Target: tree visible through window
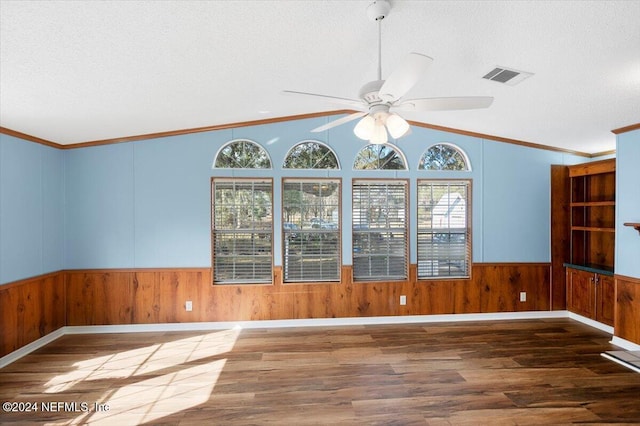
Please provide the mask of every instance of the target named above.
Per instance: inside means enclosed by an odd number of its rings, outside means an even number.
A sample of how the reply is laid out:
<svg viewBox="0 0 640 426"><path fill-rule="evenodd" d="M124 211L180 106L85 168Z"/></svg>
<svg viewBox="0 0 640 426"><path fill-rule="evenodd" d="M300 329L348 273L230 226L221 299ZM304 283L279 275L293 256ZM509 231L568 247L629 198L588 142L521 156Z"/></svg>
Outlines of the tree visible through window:
<svg viewBox="0 0 640 426"><path fill-rule="evenodd" d="M271 179L252 179L212 178L212 233L213 279L214 283L261 283L272 282L272 238L273 234L272 191L273 185Z"/></svg>
<svg viewBox="0 0 640 426"><path fill-rule="evenodd" d="M228 143L219 151L214 162L214 168L236 168L259 169L267 169L271 168L271 162L267 153L263 148L256 143L248 140L236 140Z"/></svg>
<svg viewBox="0 0 640 426"><path fill-rule="evenodd" d="M427 170L470 170L466 157L463 152L452 145L443 143L431 146L422 156L419 163L418 169Z"/></svg>
<svg viewBox="0 0 640 426"><path fill-rule="evenodd" d="M285 159L284 168L297 169L339 169L337 157L331 149L322 143L313 141L306 141L298 144L291 149Z"/></svg>
<svg viewBox="0 0 640 426"><path fill-rule="evenodd" d="M408 222L407 217L408 183L402 180L387 181L377 180L354 180L352 190L352 210L353 276L355 281L403 280L407 278L407 230Z"/></svg>
<svg viewBox="0 0 640 426"><path fill-rule="evenodd" d="M418 180L418 253L418 279L449 277L466 278L470 277L471 252L470 205L469 201L470 189L470 180Z"/></svg>
<svg viewBox="0 0 640 426"><path fill-rule="evenodd" d="M406 170L406 163L401 154L389 145L379 144L371 144L364 147L356 156L353 167L354 170Z"/></svg>
<svg viewBox="0 0 640 426"><path fill-rule="evenodd" d="M340 180L334 179L285 179L283 183L283 242L284 282L295 282L340 281L340 201L341 193Z"/></svg>

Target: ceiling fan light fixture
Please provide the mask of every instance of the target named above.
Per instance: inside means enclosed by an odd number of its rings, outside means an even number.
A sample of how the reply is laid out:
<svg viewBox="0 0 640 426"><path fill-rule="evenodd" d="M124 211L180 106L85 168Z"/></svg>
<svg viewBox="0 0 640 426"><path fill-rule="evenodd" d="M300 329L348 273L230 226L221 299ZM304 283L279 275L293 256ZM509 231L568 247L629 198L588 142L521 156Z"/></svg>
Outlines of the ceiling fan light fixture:
<svg viewBox="0 0 640 426"><path fill-rule="evenodd" d="M388 130L390 134L394 139L398 139L405 135L408 131L410 127L407 121L396 113L391 113L386 120L386 125Z"/></svg>
<svg viewBox="0 0 640 426"><path fill-rule="evenodd" d="M366 116L362 118L354 128L354 134L359 138L363 140L370 140L374 132L375 123L375 119L370 115L366 115Z"/></svg>
<svg viewBox="0 0 640 426"><path fill-rule="evenodd" d="M373 133L369 141L372 144L384 144L388 142L388 138L387 131L384 124L381 121L377 120L374 127Z"/></svg>

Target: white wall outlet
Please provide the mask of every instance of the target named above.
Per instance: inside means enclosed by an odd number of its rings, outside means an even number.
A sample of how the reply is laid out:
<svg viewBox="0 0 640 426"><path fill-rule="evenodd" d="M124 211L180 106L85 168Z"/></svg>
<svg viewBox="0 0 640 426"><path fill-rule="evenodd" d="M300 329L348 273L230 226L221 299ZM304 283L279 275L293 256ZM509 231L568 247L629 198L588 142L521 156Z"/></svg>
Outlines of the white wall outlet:
<svg viewBox="0 0 640 426"><path fill-rule="evenodd" d="M406 295L400 295L400 305L406 305L407 301L406 299Z"/></svg>
<svg viewBox="0 0 640 426"><path fill-rule="evenodd" d="M190 300L185 302L185 310L189 312L193 310L192 300L191 302Z"/></svg>
<svg viewBox="0 0 640 426"><path fill-rule="evenodd" d="M520 302L526 302L526 292L520 292Z"/></svg>

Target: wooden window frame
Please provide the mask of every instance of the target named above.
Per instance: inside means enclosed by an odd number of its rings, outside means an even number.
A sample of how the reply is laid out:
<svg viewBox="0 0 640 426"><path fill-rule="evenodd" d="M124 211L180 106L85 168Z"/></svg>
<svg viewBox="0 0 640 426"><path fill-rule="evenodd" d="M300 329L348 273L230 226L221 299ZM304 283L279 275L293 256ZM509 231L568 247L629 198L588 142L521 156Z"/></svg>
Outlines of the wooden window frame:
<svg viewBox="0 0 640 426"><path fill-rule="evenodd" d="M351 223L352 243L352 248L351 252L352 258L352 281L357 283L368 282L408 282L409 278L409 243L410 221L410 183L409 179L386 178L353 178L351 183L352 195L352 219ZM404 263L403 267L404 271L404 277L383 276L379 279L374 279L370 276L360 278L356 277L356 264L355 260L357 256L355 255L356 243L356 232L353 231L356 224L354 211L355 205L354 198L355 190L355 186L362 182L368 183L373 185L377 184L392 183L404 186L404 255ZM393 229L391 228L380 228L383 229Z"/></svg>
<svg viewBox="0 0 640 426"><path fill-rule="evenodd" d="M472 252L472 233L473 229L472 222L472 196L473 184L472 179L464 178L458 178L446 179L442 178L432 179L425 178L417 180L416 187L416 215L417 219L416 230L416 235L417 239L416 250L417 257L416 262L417 269L415 278L419 281L448 280L470 280L472 277L473 261ZM433 233L433 231L424 231L420 224L420 218L419 209L425 207L420 204L420 187L426 183L433 184L443 183L460 184L464 184L467 188L465 212L467 226L466 227L465 236L466 240L465 253L467 268L467 274L457 275L443 275L421 276L420 272L421 264L421 252L420 235L423 233ZM451 230L456 228L447 228Z"/></svg>
<svg viewBox="0 0 640 426"><path fill-rule="evenodd" d="M219 177L211 177L210 185L211 205L210 227L211 247L211 277L212 285L272 285L274 281L274 223L274 182L273 178L267 177L235 177L221 176ZM269 279L261 280L250 280L243 282L238 280L226 281L216 281L216 259L215 236L216 231L215 216L215 182L233 182L265 182L269 184L271 191L270 195L271 211L271 222L270 233L271 237L270 252L270 259L271 269Z"/></svg>
<svg viewBox="0 0 640 426"><path fill-rule="evenodd" d="M282 196L281 209L281 217L282 221L281 228L282 254L282 280L284 285L299 284L316 284L320 283L325 284L340 283L342 278L342 243L343 241L341 237L343 229L342 225L343 221L342 207L343 187L342 178L320 177L315 178L309 177L283 177L281 180L282 191L281 192ZM285 204L284 196L285 192L285 185L287 181L306 182L312 183L325 181L339 184L338 190L339 192L338 197L338 228L335 232L337 236L337 244L338 250L337 254L338 268L338 274L336 279L326 280L319 279L307 280L286 280L286 268L287 256L285 252L286 248L286 243L287 233L284 228L285 220L285 216L284 212Z"/></svg>

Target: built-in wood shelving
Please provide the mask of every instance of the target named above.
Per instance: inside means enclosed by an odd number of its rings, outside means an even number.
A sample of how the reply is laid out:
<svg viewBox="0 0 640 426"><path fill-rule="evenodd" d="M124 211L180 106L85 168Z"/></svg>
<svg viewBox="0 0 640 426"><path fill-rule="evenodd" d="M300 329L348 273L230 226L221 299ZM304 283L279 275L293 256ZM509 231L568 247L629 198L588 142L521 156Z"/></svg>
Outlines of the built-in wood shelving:
<svg viewBox="0 0 640 426"><path fill-rule="evenodd" d="M614 267L615 227L615 207L616 203L615 182L615 159L609 159L600 161L568 166L570 186L569 210L570 250L569 263L576 265L602 265L605 269Z"/></svg>

